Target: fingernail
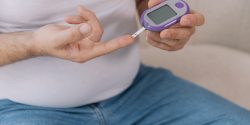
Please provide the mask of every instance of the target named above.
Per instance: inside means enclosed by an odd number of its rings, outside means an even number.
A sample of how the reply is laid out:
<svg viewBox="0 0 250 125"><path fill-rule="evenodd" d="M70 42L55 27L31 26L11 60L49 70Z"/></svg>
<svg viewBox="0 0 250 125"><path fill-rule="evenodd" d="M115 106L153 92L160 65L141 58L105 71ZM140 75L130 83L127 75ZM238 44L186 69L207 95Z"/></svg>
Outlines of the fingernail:
<svg viewBox="0 0 250 125"><path fill-rule="evenodd" d="M86 24L82 24L80 27L80 32L83 34L89 33L91 30L91 26L89 24L85 23Z"/></svg>

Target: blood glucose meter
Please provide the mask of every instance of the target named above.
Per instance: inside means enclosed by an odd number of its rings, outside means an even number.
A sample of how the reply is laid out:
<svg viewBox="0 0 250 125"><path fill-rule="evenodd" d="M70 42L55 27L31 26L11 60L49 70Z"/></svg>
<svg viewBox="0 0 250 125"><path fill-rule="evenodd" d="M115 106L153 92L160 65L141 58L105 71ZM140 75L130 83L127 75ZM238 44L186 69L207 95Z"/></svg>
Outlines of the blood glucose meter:
<svg viewBox="0 0 250 125"><path fill-rule="evenodd" d="M134 38L138 36L141 33L146 30L157 32L161 31L175 24L180 21L181 17L189 13L190 10L188 5L185 1L181 0L161 0L163 1L159 4L155 6L144 11L142 15L140 20L143 27L134 34L133 35Z"/></svg>

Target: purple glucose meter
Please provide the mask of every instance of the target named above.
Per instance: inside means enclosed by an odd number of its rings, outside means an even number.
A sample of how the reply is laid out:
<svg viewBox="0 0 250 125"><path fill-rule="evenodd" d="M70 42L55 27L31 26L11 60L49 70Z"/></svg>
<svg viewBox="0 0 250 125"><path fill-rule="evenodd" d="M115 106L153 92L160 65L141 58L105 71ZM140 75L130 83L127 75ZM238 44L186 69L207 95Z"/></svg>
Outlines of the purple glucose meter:
<svg viewBox="0 0 250 125"><path fill-rule="evenodd" d="M164 29L168 28L173 25L180 21L181 17L189 13L190 10L188 5L185 1L181 0L161 0L163 1L159 4L145 11L144 12L141 17L141 23L145 29L152 31L157 31L155 32L161 31Z"/></svg>

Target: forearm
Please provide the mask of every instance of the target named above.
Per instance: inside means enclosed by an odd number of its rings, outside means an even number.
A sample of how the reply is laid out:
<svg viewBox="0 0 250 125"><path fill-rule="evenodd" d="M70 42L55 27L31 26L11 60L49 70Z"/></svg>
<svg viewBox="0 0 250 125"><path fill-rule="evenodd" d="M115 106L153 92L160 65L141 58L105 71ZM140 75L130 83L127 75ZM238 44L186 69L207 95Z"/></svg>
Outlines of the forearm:
<svg viewBox="0 0 250 125"><path fill-rule="evenodd" d="M29 32L21 32L17 33L12 33L0 34L0 66L3 66L8 64L13 63L17 61L29 58L32 56L32 50L31 52L32 46L30 41L31 33Z"/></svg>

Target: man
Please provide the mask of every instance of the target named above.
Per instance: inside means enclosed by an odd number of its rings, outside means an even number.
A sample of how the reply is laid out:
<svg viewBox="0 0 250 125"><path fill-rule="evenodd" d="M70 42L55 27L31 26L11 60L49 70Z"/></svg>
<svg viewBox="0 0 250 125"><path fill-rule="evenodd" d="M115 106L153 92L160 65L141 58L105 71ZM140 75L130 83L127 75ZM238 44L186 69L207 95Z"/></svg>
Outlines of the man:
<svg viewBox="0 0 250 125"><path fill-rule="evenodd" d="M2 0L0 4L0 66L0 125L203 125L207 124L216 125L246 125L250 123L250 117L249 112L205 90L175 76L165 69L156 69L140 65L138 50L138 45L131 35L123 35L132 33L136 31L136 22L134 14L137 8L140 13L147 8L160 3L161 0L73 0L75 1L63 0ZM191 13L183 17L179 23L172 27L161 32L148 32L147 37L150 44L155 47L168 51L175 51L183 48L189 39L195 31L195 27L205 24L203 14L193 11ZM79 7L76 15L75 10L78 5L85 5ZM73 26L62 25L63 21Z"/></svg>

